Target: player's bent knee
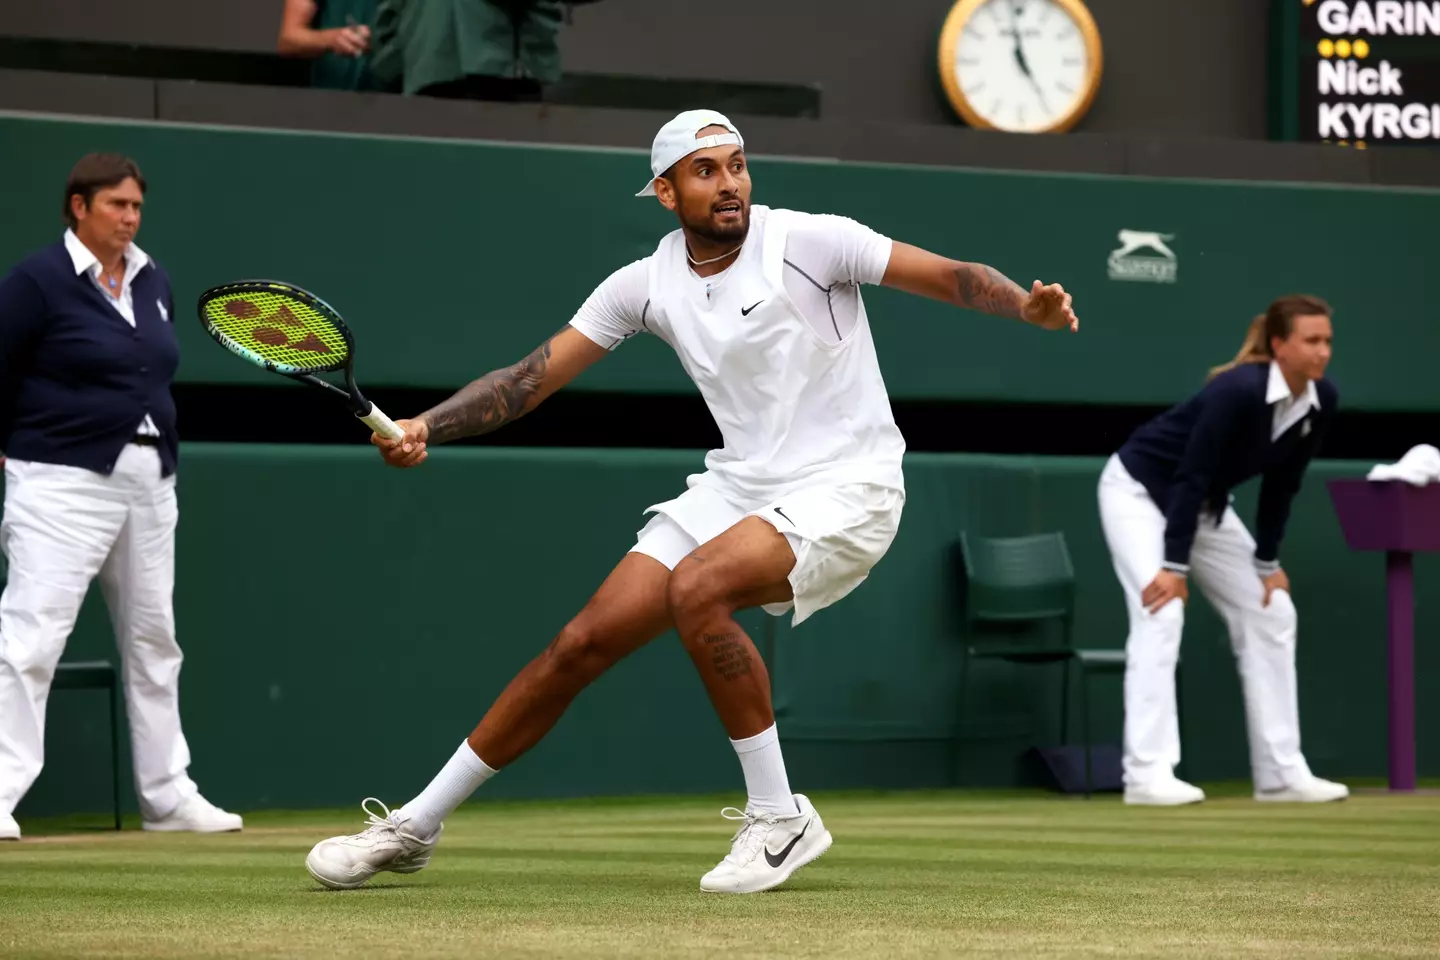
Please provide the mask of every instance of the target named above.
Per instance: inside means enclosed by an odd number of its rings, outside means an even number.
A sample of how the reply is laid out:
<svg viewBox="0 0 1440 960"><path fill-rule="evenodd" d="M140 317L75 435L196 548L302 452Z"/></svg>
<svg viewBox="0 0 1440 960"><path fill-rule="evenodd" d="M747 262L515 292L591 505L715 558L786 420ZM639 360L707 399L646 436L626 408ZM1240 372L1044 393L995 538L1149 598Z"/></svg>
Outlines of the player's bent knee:
<svg viewBox="0 0 1440 960"><path fill-rule="evenodd" d="M603 634L586 620L577 618L566 625L552 642L545 655L547 665L553 671L583 679L592 679L605 671L616 659L608 650Z"/></svg>
<svg viewBox="0 0 1440 960"><path fill-rule="evenodd" d="M716 610L723 607L723 597L717 590L712 578L708 576L701 564L682 561L671 575L667 589L667 603L674 622L684 631L685 625L708 616Z"/></svg>

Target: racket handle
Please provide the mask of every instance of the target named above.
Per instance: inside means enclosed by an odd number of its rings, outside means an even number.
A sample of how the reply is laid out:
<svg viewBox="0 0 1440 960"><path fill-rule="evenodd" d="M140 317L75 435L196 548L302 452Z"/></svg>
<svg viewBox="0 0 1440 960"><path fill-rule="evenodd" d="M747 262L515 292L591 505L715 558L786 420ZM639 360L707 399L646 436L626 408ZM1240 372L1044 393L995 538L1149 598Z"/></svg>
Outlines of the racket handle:
<svg viewBox="0 0 1440 960"><path fill-rule="evenodd" d="M369 414L358 417L378 435L390 440L400 440L404 435L404 431L400 428L377 406L371 403Z"/></svg>

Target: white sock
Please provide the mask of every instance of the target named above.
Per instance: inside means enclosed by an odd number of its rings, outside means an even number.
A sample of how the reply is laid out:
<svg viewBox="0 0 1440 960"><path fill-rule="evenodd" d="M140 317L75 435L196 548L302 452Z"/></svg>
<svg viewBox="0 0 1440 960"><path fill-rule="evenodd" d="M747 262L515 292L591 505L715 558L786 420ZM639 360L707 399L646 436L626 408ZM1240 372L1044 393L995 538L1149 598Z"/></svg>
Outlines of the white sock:
<svg viewBox="0 0 1440 960"><path fill-rule="evenodd" d="M482 784L497 772L478 757L466 741L462 742L452 757L424 790L399 811L407 821L407 831L422 839L432 836L445 818L452 812Z"/></svg>
<svg viewBox="0 0 1440 960"><path fill-rule="evenodd" d="M773 725L754 737L731 741L741 763L749 797L748 808L757 813L792 814L799 812L790 789L779 742L777 728Z"/></svg>

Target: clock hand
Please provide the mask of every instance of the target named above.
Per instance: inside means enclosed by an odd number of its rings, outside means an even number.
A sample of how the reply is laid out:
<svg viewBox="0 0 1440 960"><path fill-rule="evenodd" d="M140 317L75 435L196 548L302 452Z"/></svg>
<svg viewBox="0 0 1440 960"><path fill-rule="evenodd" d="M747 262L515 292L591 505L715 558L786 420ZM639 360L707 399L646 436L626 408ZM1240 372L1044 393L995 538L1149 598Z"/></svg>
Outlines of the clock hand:
<svg viewBox="0 0 1440 960"><path fill-rule="evenodd" d="M1018 14L1023 13L1023 0L1015 0L1015 7L1007 7L1010 12L1015 45L1014 51L1017 64L1036 92L1042 108L1047 114L1052 112L1046 102L1043 92L1029 67L1024 55L1020 30L1018 23Z"/></svg>
<svg viewBox="0 0 1440 960"><path fill-rule="evenodd" d="M1029 76L1030 83L1035 90L1041 106L1047 114L1053 113L1046 100L1042 90L1038 82L1033 76Z"/></svg>
<svg viewBox="0 0 1440 960"><path fill-rule="evenodd" d="M1000 0L1005 4L1011 20L1012 34L1014 41L1014 57L1022 73L1028 78L1031 74L1024 56L1015 7L1010 6L1009 0Z"/></svg>

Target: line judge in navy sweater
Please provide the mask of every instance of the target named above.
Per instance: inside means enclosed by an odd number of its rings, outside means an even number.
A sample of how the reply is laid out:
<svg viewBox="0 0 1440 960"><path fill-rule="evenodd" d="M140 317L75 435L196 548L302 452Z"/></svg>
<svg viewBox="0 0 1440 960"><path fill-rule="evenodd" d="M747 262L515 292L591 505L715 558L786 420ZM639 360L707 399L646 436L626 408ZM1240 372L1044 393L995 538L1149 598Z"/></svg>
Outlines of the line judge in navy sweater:
<svg viewBox="0 0 1440 960"><path fill-rule="evenodd" d="M62 214L69 227L63 239L29 256L0 278L0 449L5 450L5 498L0 540L9 569L0 604L0 839L20 839L13 811L42 769L45 707L53 675L92 579L99 576L121 654L137 793L146 830L240 830L242 818L209 805L186 774L191 757L180 724L178 686L182 655L175 636L173 606L177 431L170 385L178 363L173 297L166 273L134 244L146 183L134 162L118 155L90 154L76 164L66 185Z"/></svg>
<svg viewBox="0 0 1440 960"><path fill-rule="evenodd" d="M1331 308L1319 298L1297 295L1280 298L1252 322L1244 347L1233 362L1215 370L1202 391L1136 430L1107 465L1099 483L1099 504L1105 536L1126 598L1130 627L1126 648L1124 759L1125 803L1171 806L1202 801L1205 793L1173 775L1180 753L1174 681L1190 578L1195 580L1227 624L1242 681L1256 800L1310 802L1337 800L1349 795L1347 787L1313 776L1301 752L1295 664L1297 616L1278 554L1294 495L1336 409L1339 393L1323 375L1332 353ZM1256 475L1263 477L1254 538L1229 504L1231 489Z"/></svg>

